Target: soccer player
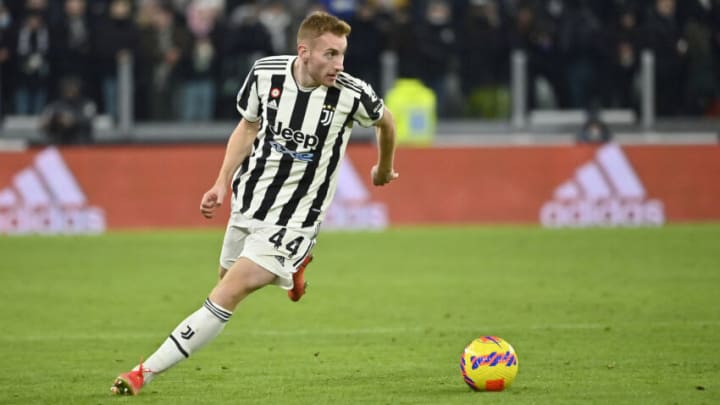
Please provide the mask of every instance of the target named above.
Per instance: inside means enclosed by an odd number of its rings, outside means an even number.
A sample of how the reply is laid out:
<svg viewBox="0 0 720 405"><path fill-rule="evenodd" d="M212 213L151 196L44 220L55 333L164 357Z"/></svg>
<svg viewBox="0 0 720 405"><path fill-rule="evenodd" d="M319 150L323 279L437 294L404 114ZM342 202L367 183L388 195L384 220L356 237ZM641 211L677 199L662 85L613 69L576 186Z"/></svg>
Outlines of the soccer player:
<svg viewBox="0 0 720 405"><path fill-rule="evenodd" d="M135 395L156 376L188 357L215 338L223 329L238 304L252 292L270 284L286 289L291 300L296 301L305 293L304 269L309 262L320 224L335 192L340 161L343 157L354 121L363 126L375 125L379 151L377 164L371 170L373 185L384 186L399 177L393 167L395 147L395 125L391 114L368 84L345 73L343 63L350 27L347 23L324 12L314 12L302 22L297 35L297 55L268 57L257 60L238 94L237 108L242 117L228 140L225 156L216 182L202 197L200 211L207 218L213 217L224 202L228 189L232 188L231 213L220 256L220 279L200 308L180 323L153 354L130 371L118 376L111 387L113 394Z"/></svg>

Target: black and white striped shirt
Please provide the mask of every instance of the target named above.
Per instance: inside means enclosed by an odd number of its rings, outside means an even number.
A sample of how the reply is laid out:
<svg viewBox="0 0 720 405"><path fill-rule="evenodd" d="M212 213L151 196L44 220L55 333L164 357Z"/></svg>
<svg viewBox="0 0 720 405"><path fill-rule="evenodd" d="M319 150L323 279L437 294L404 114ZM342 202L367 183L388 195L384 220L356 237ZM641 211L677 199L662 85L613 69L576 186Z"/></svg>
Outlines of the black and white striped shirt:
<svg viewBox="0 0 720 405"><path fill-rule="evenodd" d="M235 199L234 208L247 216L281 226L298 227L314 227L321 221L335 193L339 163L343 157L354 122L366 127L374 124L382 117L384 105L368 84L343 72L338 76L334 87L319 86L313 89L301 89L293 77L292 68L296 56L274 56L257 60L237 96L237 109L245 120L253 122L261 120L260 129L251 154L235 174L233 184Z"/></svg>

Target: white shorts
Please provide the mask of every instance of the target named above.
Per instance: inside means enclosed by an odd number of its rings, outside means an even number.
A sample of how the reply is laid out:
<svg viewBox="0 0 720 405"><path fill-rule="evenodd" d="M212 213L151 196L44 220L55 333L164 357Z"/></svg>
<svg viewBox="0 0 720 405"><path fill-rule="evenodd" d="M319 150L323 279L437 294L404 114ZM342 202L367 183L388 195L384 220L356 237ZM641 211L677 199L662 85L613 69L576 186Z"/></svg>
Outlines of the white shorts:
<svg viewBox="0 0 720 405"><path fill-rule="evenodd" d="M293 288L293 281L292 277L298 267L309 254L316 241L317 229L313 228L300 229L284 227L266 223L246 216L237 211L232 213L227 228L220 257L220 266L229 270L239 257L244 257L259 265L277 276L275 284L284 289L288 290Z"/></svg>

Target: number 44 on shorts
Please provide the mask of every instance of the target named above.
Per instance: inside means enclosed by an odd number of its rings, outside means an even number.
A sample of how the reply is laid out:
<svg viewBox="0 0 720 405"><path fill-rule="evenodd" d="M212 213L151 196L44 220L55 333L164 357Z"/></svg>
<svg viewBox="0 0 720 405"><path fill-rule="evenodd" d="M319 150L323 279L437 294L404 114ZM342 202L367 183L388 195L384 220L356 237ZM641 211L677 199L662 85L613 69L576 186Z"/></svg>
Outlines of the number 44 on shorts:
<svg viewBox="0 0 720 405"><path fill-rule="evenodd" d="M290 253L289 256L291 258L297 254L300 247L305 238L302 236L298 236L290 241L284 246L286 250ZM284 242L283 240L285 237L287 232L287 228L281 228L267 240L272 243L276 249L280 249Z"/></svg>

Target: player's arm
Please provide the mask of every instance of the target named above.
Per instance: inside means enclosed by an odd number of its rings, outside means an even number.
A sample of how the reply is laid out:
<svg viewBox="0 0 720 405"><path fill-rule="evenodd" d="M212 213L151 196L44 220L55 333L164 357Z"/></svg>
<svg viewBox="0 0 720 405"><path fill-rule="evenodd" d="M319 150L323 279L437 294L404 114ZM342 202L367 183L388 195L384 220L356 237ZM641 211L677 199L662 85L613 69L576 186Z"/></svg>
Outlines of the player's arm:
<svg viewBox="0 0 720 405"><path fill-rule="evenodd" d="M252 150L252 145L258 134L260 121L250 122L242 118L233 131L228 141L224 158L218 177L214 184L228 186L235 172Z"/></svg>
<svg viewBox="0 0 720 405"><path fill-rule="evenodd" d="M239 123L233 131L228 141L224 158L217 178L213 186L203 195L200 208L202 215L206 218L212 218L217 208L221 206L227 192L232 176L252 150L252 145L258 133L260 121L250 122L242 118Z"/></svg>
<svg viewBox="0 0 720 405"><path fill-rule="evenodd" d="M372 168L371 173L373 184L377 186L381 186L389 183L399 177L398 173L394 171L394 160L396 132L394 119L388 108L384 107L382 118L375 123L375 127L378 149L378 163Z"/></svg>

